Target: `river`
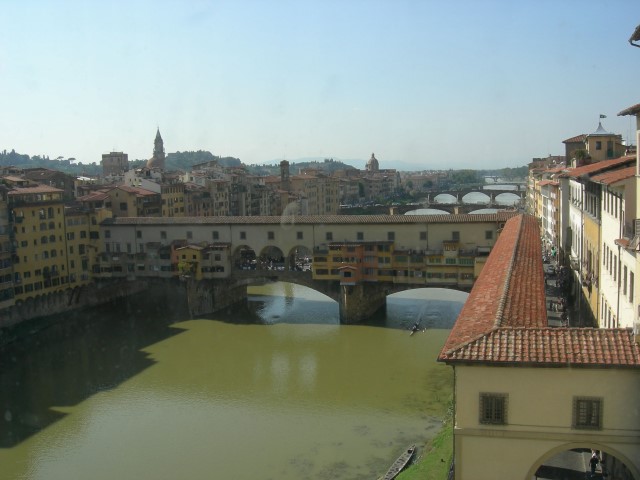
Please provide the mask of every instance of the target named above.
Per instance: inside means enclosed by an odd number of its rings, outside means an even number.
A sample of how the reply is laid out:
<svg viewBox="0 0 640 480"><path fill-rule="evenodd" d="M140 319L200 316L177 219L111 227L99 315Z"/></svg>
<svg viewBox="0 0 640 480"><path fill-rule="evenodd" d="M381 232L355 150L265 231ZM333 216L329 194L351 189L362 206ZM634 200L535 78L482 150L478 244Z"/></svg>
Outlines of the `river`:
<svg viewBox="0 0 640 480"><path fill-rule="evenodd" d="M437 432L452 389L452 370L434 361L466 296L460 292L422 289L390 296L385 314L360 325L339 325L337 303L311 290L290 284L280 283L251 288L247 306L207 318L179 318L160 307L154 312L139 312L126 301L108 310L96 309L33 334L4 348L0 355L0 478L37 480L101 479L191 479L278 480L371 479L381 475L408 443L422 445ZM408 327L419 317L426 330L409 337Z"/></svg>

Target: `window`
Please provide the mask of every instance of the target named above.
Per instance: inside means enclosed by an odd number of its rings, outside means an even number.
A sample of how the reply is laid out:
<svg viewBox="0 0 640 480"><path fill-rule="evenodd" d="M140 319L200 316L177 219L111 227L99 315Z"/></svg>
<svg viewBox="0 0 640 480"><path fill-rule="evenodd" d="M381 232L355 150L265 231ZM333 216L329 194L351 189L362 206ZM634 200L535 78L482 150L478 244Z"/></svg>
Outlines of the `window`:
<svg viewBox="0 0 640 480"><path fill-rule="evenodd" d="M596 145L596 150L601 150L602 148L602 142L600 141L596 141L595 147Z"/></svg>
<svg viewBox="0 0 640 480"><path fill-rule="evenodd" d="M630 272L629 283L629 302L633 302L634 298L634 273L632 272Z"/></svg>
<svg viewBox="0 0 640 480"><path fill-rule="evenodd" d="M120 205L120 210L127 210L127 203L125 202L121 202Z"/></svg>
<svg viewBox="0 0 640 480"><path fill-rule="evenodd" d="M333 237L332 232L326 232L326 240L328 241L332 241L333 239Z"/></svg>
<svg viewBox="0 0 640 480"><path fill-rule="evenodd" d="M244 239L242 240L246 239L246 233L245 231L241 231L240 234L240 239Z"/></svg>
<svg viewBox="0 0 640 480"><path fill-rule="evenodd" d="M298 240L302 240L303 238L303 233L302 231L298 231L296 234L296 237Z"/></svg>
<svg viewBox="0 0 640 480"><path fill-rule="evenodd" d="M427 232L420 232L420 240L426 241L427 239Z"/></svg>
<svg viewBox="0 0 640 480"><path fill-rule="evenodd" d="M356 235L357 240L364 240L364 233L362 232L357 232Z"/></svg>
<svg viewBox="0 0 640 480"><path fill-rule="evenodd" d="M166 240L167 239L167 235L166 231L161 231L160 233L160 237L162 240Z"/></svg>
<svg viewBox="0 0 640 480"><path fill-rule="evenodd" d="M213 240L218 240L219 238L219 232L217 231L212 231L212 236Z"/></svg>
<svg viewBox="0 0 640 480"><path fill-rule="evenodd" d="M603 399L596 397L574 397L573 402L573 418L572 427L578 429L594 429L598 430L602 428Z"/></svg>
<svg viewBox="0 0 640 480"><path fill-rule="evenodd" d="M268 231L267 234L268 240L274 240L275 238L275 233L272 231Z"/></svg>
<svg viewBox="0 0 640 480"><path fill-rule="evenodd" d="M490 240L493 239L493 231L489 230L485 231L485 238L486 240Z"/></svg>
<svg viewBox="0 0 640 480"><path fill-rule="evenodd" d="M453 231L452 234L452 240L455 241L459 241L460 239L460 232L458 231Z"/></svg>
<svg viewBox="0 0 640 480"><path fill-rule="evenodd" d="M192 231L188 231L186 232L187 238L188 240L192 240L193 239L193 235Z"/></svg>
<svg viewBox="0 0 640 480"><path fill-rule="evenodd" d="M142 237L142 231L138 230L136 232L136 238L141 239Z"/></svg>
<svg viewBox="0 0 640 480"><path fill-rule="evenodd" d="M394 241L395 239L395 232L387 232L387 237L388 241Z"/></svg>
<svg viewBox="0 0 640 480"><path fill-rule="evenodd" d="M480 393L480 415L479 422L482 424L494 424L503 425L507 423L507 404L508 396L507 394L487 393Z"/></svg>
<svg viewBox="0 0 640 480"><path fill-rule="evenodd" d="M105 230L105 237L106 239L111 238L111 234L110 230Z"/></svg>
<svg viewBox="0 0 640 480"><path fill-rule="evenodd" d="M85 230L81 230L83 231L80 231L80 237L81 239L85 239L87 236L87 232Z"/></svg>

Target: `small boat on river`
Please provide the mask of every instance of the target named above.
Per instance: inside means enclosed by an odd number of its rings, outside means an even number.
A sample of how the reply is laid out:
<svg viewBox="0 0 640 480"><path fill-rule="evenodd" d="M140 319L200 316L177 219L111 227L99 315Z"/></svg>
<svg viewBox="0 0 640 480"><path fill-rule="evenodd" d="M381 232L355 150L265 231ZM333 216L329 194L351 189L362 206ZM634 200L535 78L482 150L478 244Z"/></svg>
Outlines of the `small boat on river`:
<svg viewBox="0 0 640 480"><path fill-rule="evenodd" d="M417 322L411 327L410 332L410 336L411 336L419 330L420 326L420 322Z"/></svg>
<svg viewBox="0 0 640 480"><path fill-rule="evenodd" d="M416 449L416 445L411 445L400 455L392 465L384 476L382 480L391 480L395 479L398 474L404 469L411 460L414 454Z"/></svg>

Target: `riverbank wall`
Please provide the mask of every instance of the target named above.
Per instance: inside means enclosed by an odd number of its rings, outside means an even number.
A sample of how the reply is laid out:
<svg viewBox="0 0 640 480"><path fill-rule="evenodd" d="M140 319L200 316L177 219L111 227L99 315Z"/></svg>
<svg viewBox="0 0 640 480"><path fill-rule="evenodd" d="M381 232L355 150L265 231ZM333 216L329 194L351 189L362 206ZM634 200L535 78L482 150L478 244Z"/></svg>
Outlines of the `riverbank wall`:
<svg viewBox="0 0 640 480"><path fill-rule="evenodd" d="M62 322L71 317L77 318L94 307L108 308L116 302L125 305L127 310L138 315L153 315L155 311L174 312L176 317L185 316L188 312L186 288L183 284L173 279L147 279L149 280L96 282L73 289L53 293L4 309L0 311L0 346L10 343L21 336L36 332L53 324Z"/></svg>

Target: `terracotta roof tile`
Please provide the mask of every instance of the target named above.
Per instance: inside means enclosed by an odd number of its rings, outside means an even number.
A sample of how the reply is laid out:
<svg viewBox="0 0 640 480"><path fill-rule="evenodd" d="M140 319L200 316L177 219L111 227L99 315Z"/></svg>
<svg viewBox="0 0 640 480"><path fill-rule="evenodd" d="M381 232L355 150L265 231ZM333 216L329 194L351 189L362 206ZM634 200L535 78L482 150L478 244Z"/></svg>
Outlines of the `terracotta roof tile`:
<svg viewBox="0 0 640 480"><path fill-rule="evenodd" d="M630 329L559 328L495 328L486 334L468 343L450 353L447 361L474 361L489 362L493 364L532 364L538 366L579 366L602 367L612 366L640 368L640 350Z"/></svg>
<svg viewBox="0 0 640 480"><path fill-rule="evenodd" d="M563 143L571 143L584 142L587 136L586 134L580 134L580 135L572 137L563 141Z"/></svg>
<svg viewBox="0 0 640 480"><path fill-rule="evenodd" d="M173 217L169 218L155 217L121 217L105 220L111 225L126 225L137 224L141 225L192 224L264 224L268 225L281 224L291 225L300 224L406 224L468 223L489 222L505 222L518 214L513 211L504 211L491 214L425 215L334 215L300 216L296 215L239 217L235 216L187 217Z"/></svg>
<svg viewBox="0 0 640 480"><path fill-rule="evenodd" d="M578 167L568 170L568 177L577 178L584 175L588 175L597 172L601 172L618 167L625 166L625 164L631 164L635 162L636 156L634 155L628 155L615 159L602 161Z"/></svg>
<svg viewBox="0 0 640 480"><path fill-rule="evenodd" d="M543 366L640 367L640 349L630 329L557 328L547 326L546 303L539 231L535 218L530 216L519 216L510 219L506 224L468 298L437 360L449 363L513 364Z"/></svg>
<svg viewBox="0 0 640 480"><path fill-rule="evenodd" d="M458 318L444 346L442 355L447 351L482 336L493 328L500 327L504 323L522 321L525 325L546 326L547 322L543 280L544 276L540 257L541 247L537 222L533 216L518 215L507 222L460 313ZM542 297L526 294L529 288L533 288L532 293L538 293L542 288ZM531 237L524 241L519 250L521 236ZM528 257L532 255L536 258L517 258L518 254ZM515 297L509 299L510 291ZM515 319L510 319L509 315L515 315ZM516 277L516 273L524 276ZM521 266L516 260L520 260Z"/></svg>
<svg viewBox="0 0 640 480"><path fill-rule="evenodd" d="M149 190L139 187L134 187L126 185L119 185L115 188L122 190L126 192L133 193L140 196L146 196L159 195L159 194Z"/></svg>
<svg viewBox="0 0 640 480"><path fill-rule="evenodd" d="M60 189L46 185L40 184L23 187L14 187L8 191L8 195L20 195L30 193L64 193L64 191Z"/></svg>
<svg viewBox="0 0 640 480"><path fill-rule="evenodd" d="M623 168L611 171L596 175L591 178L593 181L601 183L606 185L610 185L619 181L634 177L636 172L636 165L625 168Z"/></svg>
<svg viewBox="0 0 640 480"><path fill-rule="evenodd" d="M616 115L620 116L633 115L638 115L640 112L640 104L636 104L623 110Z"/></svg>

